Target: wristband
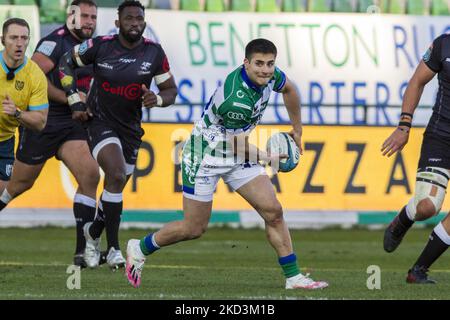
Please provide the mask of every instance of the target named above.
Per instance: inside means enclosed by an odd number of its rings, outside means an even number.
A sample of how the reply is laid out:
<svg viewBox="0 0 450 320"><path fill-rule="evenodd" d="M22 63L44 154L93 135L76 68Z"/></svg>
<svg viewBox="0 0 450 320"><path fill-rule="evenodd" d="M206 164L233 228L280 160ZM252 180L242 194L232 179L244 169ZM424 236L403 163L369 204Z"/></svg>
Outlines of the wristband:
<svg viewBox="0 0 450 320"><path fill-rule="evenodd" d="M411 118L412 120L413 118L413 114L405 112L402 112L400 116L402 119L403 116L407 116Z"/></svg>
<svg viewBox="0 0 450 320"><path fill-rule="evenodd" d="M76 93L73 93L67 97L67 99L69 106L71 106L78 103L81 103L81 99L78 93L79 92L74 92Z"/></svg>
<svg viewBox="0 0 450 320"><path fill-rule="evenodd" d="M398 125L399 126L405 126L409 128L411 128L411 122L401 121L400 121Z"/></svg>
<svg viewBox="0 0 450 320"><path fill-rule="evenodd" d="M160 95L156 95L157 101L156 105L159 107L161 107L163 104L163 100L161 96Z"/></svg>
<svg viewBox="0 0 450 320"><path fill-rule="evenodd" d="M70 108L72 112L78 111L82 111L83 112L87 110L86 104L82 102L77 102L77 103L70 105Z"/></svg>

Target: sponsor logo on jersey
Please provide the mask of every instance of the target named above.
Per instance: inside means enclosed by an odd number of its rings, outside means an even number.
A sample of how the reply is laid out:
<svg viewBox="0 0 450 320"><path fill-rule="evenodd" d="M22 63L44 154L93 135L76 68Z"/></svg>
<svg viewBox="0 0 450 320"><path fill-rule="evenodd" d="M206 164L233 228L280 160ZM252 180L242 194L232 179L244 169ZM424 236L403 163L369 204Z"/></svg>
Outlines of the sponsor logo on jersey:
<svg viewBox="0 0 450 320"><path fill-rule="evenodd" d="M137 59L132 59L122 58L118 60L120 61L118 62L129 64L136 62Z"/></svg>
<svg viewBox="0 0 450 320"><path fill-rule="evenodd" d="M57 44L56 42L52 41L45 41L38 47L37 52L41 53L47 56L51 56Z"/></svg>
<svg viewBox="0 0 450 320"><path fill-rule="evenodd" d="M127 99L132 101L137 99L141 97L141 85L136 83L130 84L127 86L111 87L111 84L108 82L103 82L102 86L103 90L111 94L121 96Z"/></svg>
<svg viewBox="0 0 450 320"><path fill-rule="evenodd" d="M152 64L153 63L147 62L143 62L140 68L141 68L142 71L149 71Z"/></svg>
<svg viewBox="0 0 450 320"><path fill-rule="evenodd" d="M105 69L113 70L114 68L113 66L107 63L100 63L96 64L100 67L101 67Z"/></svg>
<svg viewBox="0 0 450 320"><path fill-rule="evenodd" d="M15 86L16 90L21 91L24 87L24 82L22 81L16 80L15 82Z"/></svg>
<svg viewBox="0 0 450 320"><path fill-rule="evenodd" d="M227 115L230 119L237 120L243 120L245 119L245 115L241 113L233 112L231 112L231 111L227 113Z"/></svg>
<svg viewBox="0 0 450 320"><path fill-rule="evenodd" d="M236 96L241 99L244 98L245 94L242 90L238 90L236 93Z"/></svg>

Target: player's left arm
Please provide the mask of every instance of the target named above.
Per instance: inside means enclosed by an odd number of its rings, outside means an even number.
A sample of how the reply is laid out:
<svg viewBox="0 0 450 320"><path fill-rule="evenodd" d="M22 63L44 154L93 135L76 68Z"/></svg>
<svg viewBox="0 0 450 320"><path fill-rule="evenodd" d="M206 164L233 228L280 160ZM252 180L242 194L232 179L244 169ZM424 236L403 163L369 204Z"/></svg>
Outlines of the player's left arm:
<svg viewBox="0 0 450 320"><path fill-rule="evenodd" d="M284 103L286 107L293 129L289 134L292 136L296 143L299 147L301 155L303 152L302 146L301 142L302 134L301 109L300 104L300 99L296 88L294 84L286 77L285 83L283 87L279 92L282 93L283 97Z"/></svg>
<svg viewBox="0 0 450 320"><path fill-rule="evenodd" d="M142 97L143 105L148 108L157 107L166 107L171 105L175 103L176 98L178 91L175 81L174 77L169 73L165 75L168 79L164 79L164 82L158 84L157 75L154 80L157 82L157 86L159 90L158 94L156 94L147 88L146 85L142 85L143 96Z"/></svg>
<svg viewBox="0 0 450 320"><path fill-rule="evenodd" d="M174 77L170 71L170 65L167 57L164 51L160 45L159 47L159 54L157 59L158 63L154 80L159 90L157 94L149 90L145 84L142 85L142 102L143 106L148 108L157 107L166 107L171 105L175 103L176 98L178 91L175 81Z"/></svg>

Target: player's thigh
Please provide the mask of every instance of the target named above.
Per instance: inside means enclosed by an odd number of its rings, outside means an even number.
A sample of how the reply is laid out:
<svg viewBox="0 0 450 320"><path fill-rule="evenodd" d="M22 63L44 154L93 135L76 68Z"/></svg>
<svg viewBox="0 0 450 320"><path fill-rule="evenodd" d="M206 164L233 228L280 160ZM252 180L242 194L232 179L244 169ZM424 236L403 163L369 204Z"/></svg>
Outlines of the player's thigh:
<svg viewBox="0 0 450 320"><path fill-rule="evenodd" d="M126 162L120 144L114 143L110 143L105 145L104 145L97 155L97 161L100 166L105 173L106 177L111 176L121 175L126 181Z"/></svg>
<svg viewBox="0 0 450 320"><path fill-rule="evenodd" d="M105 173L105 179L114 178L114 176L119 176L123 177L123 180L126 180L126 164L123 152L122 142L115 130L106 124L100 121L94 119L88 126L89 146L92 152L93 157Z"/></svg>
<svg viewBox="0 0 450 320"><path fill-rule="evenodd" d="M211 216L212 206L213 201L200 201L188 198L184 196L183 199L183 207L184 221L194 228L200 228L204 231L207 227Z"/></svg>
<svg viewBox="0 0 450 320"><path fill-rule="evenodd" d="M12 196L16 196L20 194L33 186L34 183L40 174L46 162L39 164L27 164L17 159L16 159L14 163L12 176L8 184L8 191Z"/></svg>
<svg viewBox="0 0 450 320"><path fill-rule="evenodd" d="M271 220L275 218L279 218L282 213L282 208L280 203L277 198L272 184L269 177L266 175L258 175L235 191L244 198L266 221Z"/></svg>
<svg viewBox="0 0 450 320"><path fill-rule="evenodd" d="M87 143L85 140L72 140L64 142L58 151L58 158L62 160L67 167L77 180L87 180L85 179L99 180L99 167L96 161L92 156Z"/></svg>

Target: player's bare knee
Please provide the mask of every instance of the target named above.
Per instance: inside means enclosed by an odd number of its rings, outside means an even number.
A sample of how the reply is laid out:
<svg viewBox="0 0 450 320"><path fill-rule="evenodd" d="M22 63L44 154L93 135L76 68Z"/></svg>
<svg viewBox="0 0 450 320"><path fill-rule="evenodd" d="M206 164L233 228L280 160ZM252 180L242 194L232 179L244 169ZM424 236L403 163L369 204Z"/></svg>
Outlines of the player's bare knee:
<svg viewBox="0 0 450 320"><path fill-rule="evenodd" d="M418 202L415 218L416 221L421 221L429 219L437 213L436 211L437 211L433 203L430 199L426 198Z"/></svg>
<svg viewBox="0 0 450 320"><path fill-rule="evenodd" d="M116 170L113 172L107 173L106 176L106 182L109 187L113 189L117 189L122 190L125 186L127 180L126 179L126 172L123 170Z"/></svg>
<svg viewBox="0 0 450 320"><path fill-rule="evenodd" d="M185 229L184 230L184 238L188 240L198 239L199 238L205 233L207 228L205 226L199 225L186 225Z"/></svg>
<svg viewBox="0 0 450 320"><path fill-rule="evenodd" d="M268 207L263 210L264 212L264 218L266 223L270 225L276 225L283 222L283 210L281 205L278 201L273 203Z"/></svg>
<svg viewBox="0 0 450 320"><path fill-rule="evenodd" d="M98 184L100 180L100 176L98 168L94 168L96 169L86 170L83 174L81 178L80 176L80 186L84 189L96 189Z"/></svg>

